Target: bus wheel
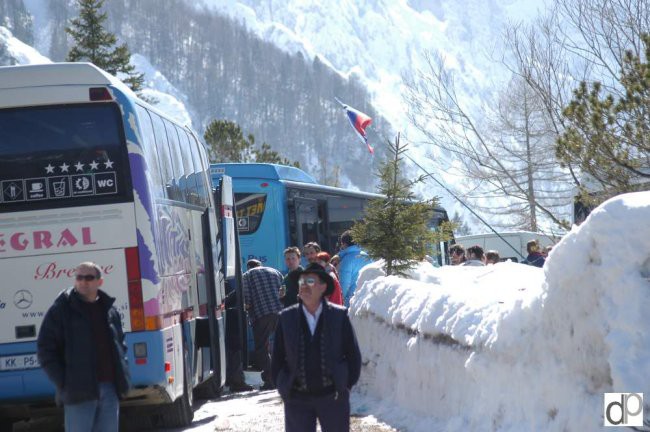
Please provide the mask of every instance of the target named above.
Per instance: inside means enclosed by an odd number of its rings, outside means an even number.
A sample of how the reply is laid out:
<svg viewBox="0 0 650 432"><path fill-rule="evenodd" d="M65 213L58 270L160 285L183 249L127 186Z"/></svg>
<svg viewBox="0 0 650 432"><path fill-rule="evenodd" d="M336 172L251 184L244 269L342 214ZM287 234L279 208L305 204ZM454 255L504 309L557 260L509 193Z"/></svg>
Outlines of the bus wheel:
<svg viewBox="0 0 650 432"><path fill-rule="evenodd" d="M192 407L193 405L193 395L191 379L192 378L191 371L189 367L189 356L187 348L184 348L184 355L183 364L184 376L183 395L174 402L169 410L166 414L166 421L164 422L167 427L185 427L191 425L194 415Z"/></svg>

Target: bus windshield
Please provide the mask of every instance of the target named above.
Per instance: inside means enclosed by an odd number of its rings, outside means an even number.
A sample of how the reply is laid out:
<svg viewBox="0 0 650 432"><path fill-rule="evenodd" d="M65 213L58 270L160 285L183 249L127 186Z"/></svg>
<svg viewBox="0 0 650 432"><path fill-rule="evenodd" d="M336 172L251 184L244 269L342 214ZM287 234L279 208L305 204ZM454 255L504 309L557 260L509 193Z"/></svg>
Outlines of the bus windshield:
<svg viewBox="0 0 650 432"><path fill-rule="evenodd" d="M4 109L0 110L0 212L4 212L130 201L132 196L128 173L128 161L118 105L111 104L83 104Z"/></svg>

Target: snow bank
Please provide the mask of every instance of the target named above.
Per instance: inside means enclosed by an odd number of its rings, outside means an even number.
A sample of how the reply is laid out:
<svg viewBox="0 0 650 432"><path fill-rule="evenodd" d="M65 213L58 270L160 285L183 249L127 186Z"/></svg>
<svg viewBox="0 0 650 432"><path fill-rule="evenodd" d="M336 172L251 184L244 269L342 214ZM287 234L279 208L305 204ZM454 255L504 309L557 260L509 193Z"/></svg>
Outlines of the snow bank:
<svg viewBox="0 0 650 432"><path fill-rule="evenodd" d="M650 309L650 223L650 192L623 195L604 203L580 227L576 227L553 249L544 270L515 263L505 263L484 267L445 267L437 269L423 262L408 279L383 276L378 264L366 267L360 276L360 287L352 300L351 315L363 351L364 365L359 389L375 412L408 431L525 430L594 430L603 426L603 392L643 392L650 396L650 384L645 378L650 375L650 320L643 318Z"/></svg>

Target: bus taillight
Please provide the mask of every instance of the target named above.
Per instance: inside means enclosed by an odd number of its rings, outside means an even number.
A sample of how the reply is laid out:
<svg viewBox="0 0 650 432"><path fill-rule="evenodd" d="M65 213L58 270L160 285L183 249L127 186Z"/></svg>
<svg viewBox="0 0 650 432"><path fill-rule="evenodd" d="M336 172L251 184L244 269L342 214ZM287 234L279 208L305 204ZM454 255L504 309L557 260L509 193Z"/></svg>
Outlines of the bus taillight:
<svg viewBox="0 0 650 432"><path fill-rule="evenodd" d="M100 101L113 100L112 96L108 89L104 87L94 87L89 89L89 97L90 101Z"/></svg>
<svg viewBox="0 0 650 432"><path fill-rule="evenodd" d="M141 331L145 330L145 321L141 279L139 263L139 255L137 247L125 248L126 265L128 285L128 293L131 328L132 331Z"/></svg>

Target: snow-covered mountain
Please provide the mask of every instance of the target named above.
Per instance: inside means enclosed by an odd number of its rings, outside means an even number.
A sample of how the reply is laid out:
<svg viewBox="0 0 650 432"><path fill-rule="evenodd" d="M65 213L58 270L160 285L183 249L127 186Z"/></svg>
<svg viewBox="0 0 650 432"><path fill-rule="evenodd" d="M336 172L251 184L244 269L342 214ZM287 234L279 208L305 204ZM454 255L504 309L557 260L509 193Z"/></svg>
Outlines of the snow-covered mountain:
<svg viewBox="0 0 650 432"><path fill-rule="evenodd" d="M37 50L21 41L15 37L10 30L5 27L0 26L0 65L27 64L38 64L51 63L50 59L40 54Z"/></svg>
<svg viewBox="0 0 650 432"><path fill-rule="evenodd" d="M343 76L356 78L369 90L373 105L411 145L409 153L442 183L457 191L462 191L462 179L450 169L439 169L443 165L454 166L446 161L449 155L439 153L431 146L421 144L426 140L409 123L403 95L405 91L403 76L427 69L424 53L439 54L455 77L461 102L471 111L483 110L482 104L494 104L498 92L512 75L499 60L505 51L503 35L507 24L529 21L537 16L544 4L533 0L392 0L336 1L326 2L283 0L201 0L191 2L198 9L215 10L243 23L249 30L289 53L299 53L308 58L318 58ZM462 205L443 188L432 182L416 186L417 193L426 197L438 194L451 215L456 212L464 215L474 229L485 230L483 224L472 218ZM439 162L435 167L432 158Z"/></svg>
<svg viewBox="0 0 650 432"><path fill-rule="evenodd" d="M504 69L489 58L500 50L503 25L510 21L526 20L536 15L539 3L531 0L397 0L333 1L327 2L284 0L187 0L199 8L208 8L228 15L242 22L254 33L290 53L299 52L309 58L319 57L345 77L356 75L371 92L374 104L380 113L389 119L398 131L408 127L401 95L403 91L402 74L425 66L422 55L425 51L437 51L444 55L450 65L461 74L466 86L466 96L480 96L480 91L506 76Z"/></svg>

